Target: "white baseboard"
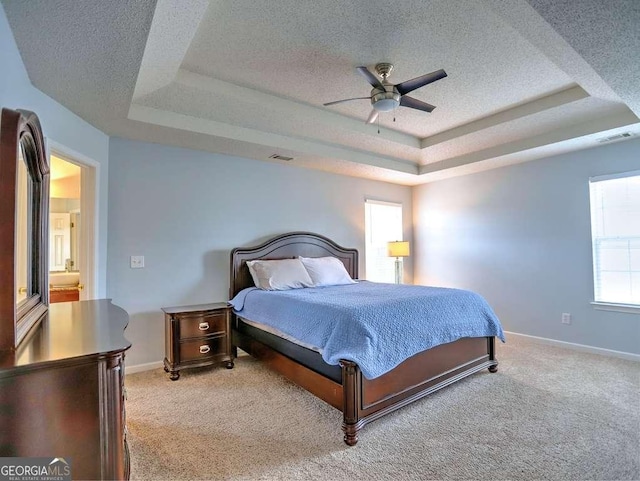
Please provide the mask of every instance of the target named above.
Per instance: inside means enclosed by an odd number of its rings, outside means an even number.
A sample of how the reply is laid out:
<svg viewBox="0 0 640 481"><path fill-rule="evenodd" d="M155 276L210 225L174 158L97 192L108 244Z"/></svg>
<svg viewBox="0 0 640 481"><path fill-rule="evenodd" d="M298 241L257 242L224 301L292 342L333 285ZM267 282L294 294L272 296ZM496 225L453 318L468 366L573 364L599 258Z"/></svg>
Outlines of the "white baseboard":
<svg viewBox="0 0 640 481"><path fill-rule="evenodd" d="M125 374L131 374L151 370L163 367L164 365L163 361L158 361L142 364L132 365L130 366L125 364Z"/></svg>
<svg viewBox="0 0 640 481"><path fill-rule="evenodd" d="M640 355L626 352L613 350L591 346L539 337L508 331L503 331L509 335L518 336L527 338L533 341L545 344L557 346L584 352L619 358L636 362L640 362Z"/></svg>

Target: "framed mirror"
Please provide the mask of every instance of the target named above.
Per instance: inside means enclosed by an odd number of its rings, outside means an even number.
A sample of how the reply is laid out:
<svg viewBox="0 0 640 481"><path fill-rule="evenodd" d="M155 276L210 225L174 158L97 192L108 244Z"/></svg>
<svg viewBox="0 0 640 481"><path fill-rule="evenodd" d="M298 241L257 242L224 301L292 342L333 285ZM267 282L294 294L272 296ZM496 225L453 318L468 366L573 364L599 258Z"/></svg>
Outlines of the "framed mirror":
<svg viewBox="0 0 640 481"><path fill-rule="evenodd" d="M45 152L43 135L38 118L33 112L18 110L2 109L0 120L0 350L15 349L26 335L42 318L48 308L47 271L49 179L49 166Z"/></svg>

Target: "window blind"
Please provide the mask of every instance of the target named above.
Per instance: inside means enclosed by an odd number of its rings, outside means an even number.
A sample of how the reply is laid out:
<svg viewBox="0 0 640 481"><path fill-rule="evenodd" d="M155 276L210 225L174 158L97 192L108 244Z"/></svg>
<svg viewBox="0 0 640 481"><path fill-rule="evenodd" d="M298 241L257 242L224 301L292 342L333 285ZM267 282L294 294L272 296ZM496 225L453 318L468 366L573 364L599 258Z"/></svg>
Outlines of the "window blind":
<svg viewBox="0 0 640 481"><path fill-rule="evenodd" d="M594 301L599 302L640 305L640 171L590 178L591 215L594 276Z"/></svg>

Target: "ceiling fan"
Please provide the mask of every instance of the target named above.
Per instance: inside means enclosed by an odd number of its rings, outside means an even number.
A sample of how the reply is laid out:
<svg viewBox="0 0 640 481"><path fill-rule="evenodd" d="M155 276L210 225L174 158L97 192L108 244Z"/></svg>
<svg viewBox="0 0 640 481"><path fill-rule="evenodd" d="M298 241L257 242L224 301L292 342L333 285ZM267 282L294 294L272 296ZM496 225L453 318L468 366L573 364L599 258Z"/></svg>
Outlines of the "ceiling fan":
<svg viewBox="0 0 640 481"><path fill-rule="evenodd" d="M386 112L394 110L400 106L430 112L434 110L435 106L408 96L406 94L447 76L446 72L442 69L421 76L395 85L390 83L387 79L393 69L393 65L389 63L378 63L375 67L376 72L382 80L378 79L370 70L363 66L357 67L358 72L368 81L373 88L369 96L346 99L326 103L322 105L327 106L354 100L369 99L372 105L373 109L366 122L370 124L377 120L379 112Z"/></svg>

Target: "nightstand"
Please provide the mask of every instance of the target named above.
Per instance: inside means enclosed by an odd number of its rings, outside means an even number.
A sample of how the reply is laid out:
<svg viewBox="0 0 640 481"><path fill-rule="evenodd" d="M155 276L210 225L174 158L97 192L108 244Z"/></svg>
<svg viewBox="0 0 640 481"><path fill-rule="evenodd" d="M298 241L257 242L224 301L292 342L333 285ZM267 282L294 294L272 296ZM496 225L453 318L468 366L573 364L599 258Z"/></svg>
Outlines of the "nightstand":
<svg viewBox="0 0 640 481"><path fill-rule="evenodd" d="M224 302L218 303L161 308L165 315L165 351L164 368L169 374L172 381L178 380L182 369L225 363L228 370L234 367L232 350L230 324L231 314L231 306Z"/></svg>

